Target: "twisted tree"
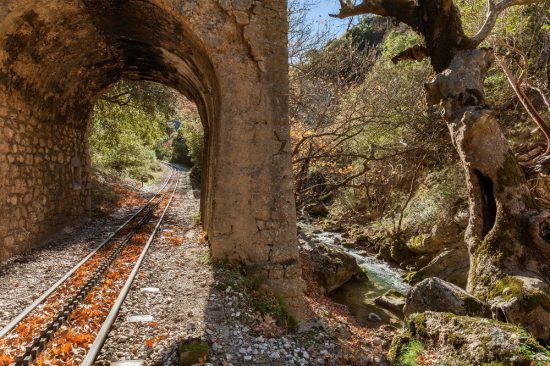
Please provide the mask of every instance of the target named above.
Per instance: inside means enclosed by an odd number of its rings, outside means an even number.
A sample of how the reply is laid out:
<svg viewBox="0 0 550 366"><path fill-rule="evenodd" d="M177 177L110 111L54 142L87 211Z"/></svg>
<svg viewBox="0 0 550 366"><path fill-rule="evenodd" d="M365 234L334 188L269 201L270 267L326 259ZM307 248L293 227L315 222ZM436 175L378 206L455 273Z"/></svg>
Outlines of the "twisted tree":
<svg viewBox="0 0 550 366"><path fill-rule="evenodd" d="M537 337L550 340L550 215L537 206L527 186L524 174L513 154L491 107L486 103L484 95L484 78L494 58L493 50L478 47L490 34L499 15L508 7L536 3L538 0L488 0L486 21L476 34L469 37L463 30L460 13L453 0L365 0L357 6L348 1L340 0L341 11L333 16L341 18L363 14L373 14L390 17L409 26L424 38L424 44L415 46L395 56L394 62L406 59L417 60L428 57L437 75L425 84L428 105L440 104L443 108L443 119L448 126L453 144L459 155L465 172L470 204L470 218L465 238L470 254L470 270L467 289L478 297L490 303L497 318L523 325Z"/></svg>

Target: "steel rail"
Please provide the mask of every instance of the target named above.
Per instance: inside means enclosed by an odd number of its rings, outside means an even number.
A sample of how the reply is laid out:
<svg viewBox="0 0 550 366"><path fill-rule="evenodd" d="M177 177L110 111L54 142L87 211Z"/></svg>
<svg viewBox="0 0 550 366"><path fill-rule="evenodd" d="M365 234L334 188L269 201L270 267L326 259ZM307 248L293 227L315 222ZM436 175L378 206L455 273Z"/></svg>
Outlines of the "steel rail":
<svg viewBox="0 0 550 366"><path fill-rule="evenodd" d="M85 284L81 286L69 300L65 302L65 306L47 325L38 336L34 338L32 342L28 343L24 353L10 366L27 366L31 364L33 360L37 358L40 352L46 347L48 342L54 337L54 332L62 326L68 319L73 311L83 300L86 296L99 282L120 255L126 246L132 239L136 233L144 227L151 219L155 211L165 199L169 191L165 190L157 202L151 206L144 216L141 219L122 240L118 242L117 246L113 249L108 257L99 265ZM179 173L175 182L175 187L179 179Z"/></svg>
<svg viewBox="0 0 550 366"><path fill-rule="evenodd" d="M148 207L151 203L166 187L169 183L176 169L170 166L171 169L171 173L168 179L155 195L139 210L135 213L112 233L104 241L85 257L68 272L38 298L28 306L18 315L14 318L4 327L0 331L0 338L2 338L12 330L31 312L56 290L85 263L98 251L106 245L123 229L142 212Z"/></svg>
<svg viewBox="0 0 550 366"><path fill-rule="evenodd" d="M121 290L107 317L99 331L93 343L89 348L88 352L84 360L82 361L81 366L92 366L103 346L120 310L120 309L128 294L131 286L152 243L161 225L165 215L169 208L179 184L180 176L178 176L174 189L166 206L147 242L140 256L136 262L124 286Z"/></svg>

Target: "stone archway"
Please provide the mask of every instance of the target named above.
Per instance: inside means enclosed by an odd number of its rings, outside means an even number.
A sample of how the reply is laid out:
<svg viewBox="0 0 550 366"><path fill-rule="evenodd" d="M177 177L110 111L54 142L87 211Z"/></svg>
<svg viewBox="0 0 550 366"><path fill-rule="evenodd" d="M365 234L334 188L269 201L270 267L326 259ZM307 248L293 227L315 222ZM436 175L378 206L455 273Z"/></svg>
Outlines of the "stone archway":
<svg viewBox="0 0 550 366"><path fill-rule="evenodd" d="M239 262L265 273L275 287L295 306L301 294L300 270L296 240L296 222L288 141L287 96L286 0L254 2L250 0L15 0L0 5L0 260L39 244L63 225L80 220L86 216L90 204L89 159L87 140L90 112L96 98L107 88L121 78L160 82L175 88L197 104L208 136L201 209L214 257Z"/></svg>

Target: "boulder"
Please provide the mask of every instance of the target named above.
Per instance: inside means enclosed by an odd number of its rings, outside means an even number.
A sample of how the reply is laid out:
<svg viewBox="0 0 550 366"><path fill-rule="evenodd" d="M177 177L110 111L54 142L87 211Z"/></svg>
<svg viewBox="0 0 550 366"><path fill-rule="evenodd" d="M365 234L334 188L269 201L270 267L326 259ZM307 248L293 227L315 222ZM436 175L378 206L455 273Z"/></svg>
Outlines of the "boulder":
<svg viewBox="0 0 550 366"><path fill-rule="evenodd" d="M427 311L449 312L458 315L463 315L485 317L491 317L491 313L489 305L479 300L457 286L438 278L432 277L422 281L412 288L407 297L404 312L405 318L414 313L421 313Z"/></svg>
<svg viewBox="0 0 550 366"><path fill-rule="evenodd" d="M320 285L328 292L333 291L352 279L362 279L367 277L358 264L355 258L351 255L342 250L318 242L316 243L310 243L311 250L307 253L310 257L314 273Z"/></svg>
<svg viewBox="0 0 550 366"><path fill-rule="evenodd" d="M394 290L389 290L383 295L375 299L374 301L376 305L380 306L400 315L403 315L403 311L406 301L406 297L402 294Z"/></svg>
<svg viewBox="0 0 550 366"><path fill-rule="evenodd" d="M469 255L465 243L463 246L456 248L444 250L434 258L425 266L420 269L411 277L410 282L411 284L415 284L426 278L433 277L438 277L461 287L466 288L469 268Z"/></svg>
<svg viewBox="0 0 550 366"><path fill-rule="evenodd" d="M461 246L465 246L464 241L464 236L465 222L464 224L453 219L447 222L440 222L432 227L430 233L413 236L407 243L407 247L413 252L417 254L436 253L445 248L453 248Z"/></svg>
<svg viewBox="0 0 550 366"><path fill-rule="evenodd" d="M550 287L539 279L535 278L517 275L518 276L509 276L493 282L491 291L487 295L493 313L497 319L521 325L531 332L533 335L550 343Z"/></svg>
<svg viewBox="0 0 550 366"><path fill-rule="evenodd" d="M543 347L520 327L490 319L470 317L438 312L427 312L420 314L414 314L409 317L407 327L394 337L388 356L392 364L399 365L417 364L418 360L422 360L422 365L547 365L550 361L550 352Z"/></svg>
<svg viewBox="0 0 550 366"><path fill-rule="evenodd" d="M325 204L321 202L317 202L319 203L314 203L309 205L305 207L305 211L311 215L317 217L326 217L329 213L329 211Z"/></svg>

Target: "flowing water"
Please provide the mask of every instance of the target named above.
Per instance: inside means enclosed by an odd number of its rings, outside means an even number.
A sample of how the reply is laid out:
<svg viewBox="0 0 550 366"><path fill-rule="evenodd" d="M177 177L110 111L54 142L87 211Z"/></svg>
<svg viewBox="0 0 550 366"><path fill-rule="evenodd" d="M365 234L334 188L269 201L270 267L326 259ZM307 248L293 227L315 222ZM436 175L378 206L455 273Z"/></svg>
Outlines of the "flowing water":
<svg viewBox="0 0 550 366"><path fill-rule="evenodd" d="M342 239L342 234L333 232L317 232L315 228L308 224L301 223L300 225L307 237L314 240L316 239L324 244L346 252L355 258L358 264L365 272L368 278L367 280L362 280L350 281L338 289L330 293L330 297L337 302L347 305L351 312L360 319L373 321L379 319L385 323L394 323L396 319L395 315L388 311L379 307L374 304L374 299L384 294L389 290L394 290L404 295L409 292L410 286L404 282L401 276L403 272L398 268L393 267L386 262L371 255L365 255L355 250L343 246L339 244Z"/></svg>

